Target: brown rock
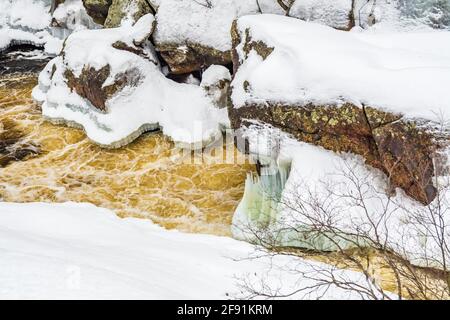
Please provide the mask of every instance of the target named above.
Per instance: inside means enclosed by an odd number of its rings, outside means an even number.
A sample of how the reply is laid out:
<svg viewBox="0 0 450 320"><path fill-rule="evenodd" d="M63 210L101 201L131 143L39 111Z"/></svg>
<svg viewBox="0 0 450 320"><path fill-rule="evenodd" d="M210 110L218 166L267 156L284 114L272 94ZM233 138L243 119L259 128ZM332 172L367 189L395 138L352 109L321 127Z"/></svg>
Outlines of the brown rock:
<svg viewBox="0 0 450 320"><path fill-rule="evenodd" d="M365 107L361 108L349 103L339 107L333 106L317 106L313 105L299 106L266 103L262 105L248 105L238 108L229 107L229 115L232 127L237 129L250 124L246 119L257 120L270 124L290 134L298 140L316 145L337 152L350 152L363 156L367 164L380 170L388 175L393 187L400 187L411 197L424 204L430 203L436 195L436 190L432 182L434 167L431 155L437 149L432 136L426 130L417 128L414 123L402 120L401 116Z"/></svg>
<svg viewBox="0 0 450 320"><path fill-rule="evenodd" d="M156 49L169 66L172 73L177 74L184 74L203 69L213 64L224 65L231 63L231 52L229 51L224 52L197 44L188 44L184 45L174 44L157 44Z"/></svg>
<svg viewBox="0 0 450 320"><path fill-rule="evenodd" d="M350 152L363 156L367 164L384 172L389 177L392 187L400 187L412 198L424 204L430 203L436 197L436 189L433 185L432 179L435 173L433 158L438 152L442 145L448 144L449 140L448 136L438 138L436 134L430 132L431 126L418 126L412 121L405 120L402 115L383 111L367 106L357 106L351 103L346 103L340 106L330 105L314 105L310 104L305 106L289 105L264 101L234 108L230 98L227 106L232 127L236 129L249 125L249 120L258 120L269 124L281 129L301 141L313 144L337 152ZM248 30L243 33L238 32L236 21L232 26L231 34L234 49L239 45L243 45L244 60L250 51L255 51L265 60L274 49L259 41L253 41ZM235 73L241 65L237 52L233 49L233 68ZM245 91L251 91L251 83L245 80L242 84Z"/></svg>
<svg viewBox="0 0 450 320"><path fill-rule="evenodd" d="M378 148L379 155L384 167L385 171L391 179L394 186L398 186L405 190L408 195L421 202L426 204L431 202L436 196L437 191L433 184L434 167L433 160L431 156L435 148L432 137L430 134L417 128L414 123L410 122L397 121L393 123L382 126L373 130L373 137Z"/></svg>
<svg viewBox="0 0 450 320"><path fill-rule="evenodd" d="M84 67L79 77L77 77L69 70L65 71L64 75L67 80L68 87L82 97L88 100L94 107L103 112L107 112L106 102L109 98L122 89L127 85L136 86L140 80L140 75L138 70L131 69L125 73L116 75L114 83L112 85L102 86L110 74L110 66L107 65L98 70L89 66Z"/></svg>
<svg viewBox="0 0 450 320"><path fill-rule="evenodd" d="M99 24L103 25L108 15L108 10L112 3L112 0L83 0L83 4L89 16L91 16L96 23Z"/></svg>

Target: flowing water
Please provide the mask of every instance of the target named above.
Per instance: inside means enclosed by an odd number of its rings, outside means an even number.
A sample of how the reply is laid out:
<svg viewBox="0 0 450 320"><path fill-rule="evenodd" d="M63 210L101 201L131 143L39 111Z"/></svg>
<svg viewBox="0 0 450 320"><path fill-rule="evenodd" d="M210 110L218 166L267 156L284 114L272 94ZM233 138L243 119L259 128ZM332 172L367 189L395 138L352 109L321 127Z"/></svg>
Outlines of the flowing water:
<svg viewBox="0 0 450 320"><path fill-rule="evenodd" d="M224 164L220 154L208 156L208 161L195 163L197 155L190 155L191 161L174 161L173 156L175 146L169 139L159 133L147 133L128 146L117 150L102 149L89 141L85 136L82 130L52 125L41 118L39 107L31 100L31 91L37 82L37 76L33 74L16 74L2 75L0 79L0 200L14 202L31 202L35 201L54 202L76 201L93 203L98 206L112 209L121 217L130 216L148 218L167 228L176 228L182 231L229 235L232 216L243 194L246 174L255 168L249 164ZM231 148L235 156L238 152L231 143L222 145L222 148Z"/></svg>

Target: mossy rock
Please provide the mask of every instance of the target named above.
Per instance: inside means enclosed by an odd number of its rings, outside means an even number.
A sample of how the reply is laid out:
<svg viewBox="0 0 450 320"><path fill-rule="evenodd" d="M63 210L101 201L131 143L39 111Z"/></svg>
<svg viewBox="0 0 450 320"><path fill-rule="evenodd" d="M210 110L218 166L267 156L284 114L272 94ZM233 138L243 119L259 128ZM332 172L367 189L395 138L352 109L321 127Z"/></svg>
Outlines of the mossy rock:
<svg viewBox="0 0 450 320"><path fill-rule="evenodd" d="M153 10L149 3L145 0L112 0L112 4L109 8L107 17L104 24L105 28L111 28L118 27L122 24L123 19L129 17L132 23L134 23L141 17L149 13L153 13Z"/></svg>

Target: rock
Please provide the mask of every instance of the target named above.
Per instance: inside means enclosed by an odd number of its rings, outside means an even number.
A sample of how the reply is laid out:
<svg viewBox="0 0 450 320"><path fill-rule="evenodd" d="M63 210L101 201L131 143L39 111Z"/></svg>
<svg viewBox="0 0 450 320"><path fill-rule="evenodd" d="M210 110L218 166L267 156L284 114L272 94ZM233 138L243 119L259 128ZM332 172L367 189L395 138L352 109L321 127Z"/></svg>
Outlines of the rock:
<svg viewBox="0 0 450 320"><path fill-rule="evenodd" d="M51 14L53 14L57 7L61 4L65 2L65 0L52 0L51 2L51 6L50 10Z"/></svg>
<svg viewBox="0 0 450 320"><path fill-rule="evenodd" d="M109 85L104 85L106 81L111 74L111 69L109 65L107 65L98 70L89 66L85 66L82 71L80 76L77 78L69 68L65 71L64 75L67 80L68 87L82 97L86 99L95 107L99 110L105 112L107 111L105 104L107 100L126 86L131 86L136 85L139 81L141 76L137 69L132 69L126 71L115 75L113 84Z"/></svg>
<svg viewBox="0 0 450 320"><path fill-rule="evenodd" d="M355 26L355 20L353 16L353 8L352 3L355 1L349 0L336 0L332 1L326 0L303 0L301 1L295 1L289 11L289 16L297 18L302 20L319 23L338 29L347 31Z"/></svg>
<svg viewBox="0 0 450 320"><path fill-rule="evenodd" d="M179 74L188 73L198 70L204 69L210 65L215 64L225 65L231 62L231 40L229 34L232 22L236 18L243 15L258 13L259 11L256 1L224 0L193 1L189 0L165 0L160 2L156 16L157 24L154 36L154 40L157 50L170 67L172 73Z"/></svg>
<svg viewBox="0 0 450 320"><path fill-rule="evenodd" d="M108 15L108 10L112 3L112 0L83 0L83 4L89 16L91 16L96 23L99 24L103 25Z"/></svg>
<svg viewBox="0 0 450 320"><path fill-rule="evenodd" d="M395 91L385 85L392 73L376 79L366 78L365 57L358 56L358 66L352 66L351 50L343 49L340 42L357 50L359 43L351 40L352 35L318 25L309 24L290 18L273 16L262 21L258 16L248 16L238 20L232 26L234 75L228 109L232 128L237 129L249 126L256 121L269 124L284 131L299 140L337 152L349 152L362 156L367 164L384 172L389 178L393 188L401 188L412 198L427 205L436 197L436 189L433 185L433 178L437 172L434 163L436 154L450 143L450 135L438 136L435 129L436 123L431 113L447 107L448 94L438 79L450 77L443 70L441 75L438 66L431 71L436 74L426 79L436 91L426 99L408 90L409 85L402 87L402 83L423 81L423 74L418 71L428 67L434 56L430 55L424 61L418 62L416 74L408 73L408 77L396 81ZM341 78L342 74L324 66L354 71L355 78ZM420 97L432 111L428 114L419 111L424 109L417 102ZM321 51L338 53L346 59L328 55L321 57ZM280 40L279 29L292 36ZM379 108L381 100L390 104L391 108ZM331 44L326 40L334 37L342 37ZM347 99L347 90L355 94ZM410 61L406 54L403 61ZM407 108L401 105L408 103ZM390 60L384 55L385 61ZM441 99L436 99L436 93Z"/></svg>
<svg viewBox="0 0 450 320"><path fill-rule="evenodd" d="M148 1L144 0L112 0L112 4L109 8L108 15L104 24L105 28L112 28L117 27L121 25L123 21L127 21L132 24L139 20L139 18L149 13L153 13L153 10Z"/></svg>
<svg viewBox="0 0 450 320"><path fill-rule="evenodd" d="M36 155L40 153L40 148L36 145L27 139L26 133L17 128L16 123L12 120L5 119L2 121L0 121L0 168L4 167L11 163L11 162L24 160Z"/></svg>
<svg viewBox="0 0 450 320"><path fill-rule="evenodd" d="M433 177L435 173L435 169L432 156L435 152L437 147L431 134L417 127L414 122L404 121L395 121L395 122L380 126L372 130L373 138L377 147L379 157L384 170L390 178L394 186L398 186L405 190L408 195L423 203L428 204L436 197L437 191L433 184Z"/></svg>
<svg viewBox="0 0 450 320"><path fill-rule="evenodd" d="M210 65L217 64L225 65L231 62L231 58L230 51L223 52L214 48L193 43L182 45L175 43L171 44L166 43L157 45L157 49L166 63L170 66L170 71L175 74L184 74L203 69Z"/></svg>
<svg viewBox="0 0 450 320"><path fill-rule="evenodd" d="M161 130L178 144L185 147L200 148L218 138L222 138L221 128L228 123L226 108L219 109L216 105L215 96L210 96L204 87L194 83L178 83L166 77L162 70L157 56L151 43L148 39L154 27L154 17L150 13L139 19L134 25L124 24L120 27L95 30L82 30L71 34L66 40L62 53L51 61L40 74L38 86L33 89L33 98L41 105L43 117L54 123L72 126L83 129L92 141L103 147L118 148L130 143L146 131ZM211 81L208 86L212 95L217 82ZM218 82L224 80L220 73L214 79Z"/></svg>
<svg viewBox="0 0 450 320"><path fill-rule="evenodd" d="M216 107L221 108L226 108L228 99L229 90L231 79L231 75L228 69L225 67L217 65L211 65L202 75L201 86L214 103Z"/></svg>
<svg viewBox="0 0 450 320"><path fill-rule="evenodd" d="M361 108L351 104L346 104L340 107L311 105L305 106L285 105L269 103L265 106L256 104L238 108L229 108L229 115L232 127L236 129L252 124L246 119L261 121L281 129L285 132L290 134L298 140L316 145L335 152L350 152L363 156L367 164L384 172L390 177L393 186L402 188L408 195L422 203L430 203L436 195L432 180L434 173L434 167L431 155L436 151L437 147L431 134L424 130L417 128L413 122L404 121L401 116L372 109L372 113L387 120L375 125L367 121L366 110L371 108Z"/></svg>

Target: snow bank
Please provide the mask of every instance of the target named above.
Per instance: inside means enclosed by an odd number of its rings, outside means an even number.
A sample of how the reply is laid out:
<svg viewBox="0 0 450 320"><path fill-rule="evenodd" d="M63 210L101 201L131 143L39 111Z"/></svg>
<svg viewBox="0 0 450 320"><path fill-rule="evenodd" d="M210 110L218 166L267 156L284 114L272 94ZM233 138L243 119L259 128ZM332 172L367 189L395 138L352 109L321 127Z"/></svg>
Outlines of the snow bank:
<svg viewBox="0 0 450 320"><path fill-rule="evenodd" d="M0 203L0 298L5 299L224 299L232 297L237 293L236 278L250 274L256 280L266 276L272 286L282 285L283 290L304 287L315 284L313 280L303 279L298 275L280 271L277 266L301 265L302 259L279 257L272 261L268 258L237 261L252 256L254 249L250 244L223 237L188 234L164 230L148 221L129 218L121 219L108 210L85 204L68 203L64 204L45 204L41 203L27 204ZM354 299L360 296L332 286L326 290L318 290L307 297L313 299L321 296L325 299ZM364 285L361 274L349 271L337 271L336 276L359 281ZM309 267L305 265L302 270L307 271ZM317 267L319 263L311 263Z"/></svg>
<svg viewBox="0 0 450 320"><path fill-rule="evenodd" d="M145 40L151 33L154 17L150 14L143 17L133 26L127 25L119 28L96 30L85 30L74 33L66 40L64 55L51 60L39 78L39 84L33 91L33 97L42 104L42 112L45 117L55 121L82 126L90 139L103 146L119 147L132 141L144 131L162 128L163 132L177 142L194 146L214 139L221 134L221 127L228 124L227 111L217 109L202 87L194 84L177 83L165 77L161 71L157 57L150 42ZM65 72L69 70L75 77L79 77L85 67L93 68L98 71L104 67L110 67L110 73L102 87L116 84L117 80L125 75L127 84L106 101L106 110L102 111L94 107L89 100L84 98L68 87ZM125 48L112 47L117 43ZM142 42L142 47L134 46Z"/></svg>
<svg viewBox="0 0 450 320"><path fill-rule="evenodd" d="M13 28L19 28L33 30L43 30L49 26L51 19L49 2L37 0L2 0L0 4L0 24L3 25L7 24Z"/></svg>
<svg viewBox="0 0 450 320"><path fill-rule="evenodd" d="M238 29L243 37L248 28L252 41L261 41L273 51L265 60L253 50L246 54L244 50L245 38L236 49L242 64L234 78L232 100L236 109L248 103L255 103L263 101L284 103L292 105L305 105L309 103L317 105L341 105L347 101L358 106L365 105L409 116L435 120L435 114L441 112L448 113L450 109L450 91L447 86L450 81L450 32L443 31L387 34L383 33L343 32L321 25L304 22L296 19L274 15L257 15L243 17L238 20Z"/></svg>

